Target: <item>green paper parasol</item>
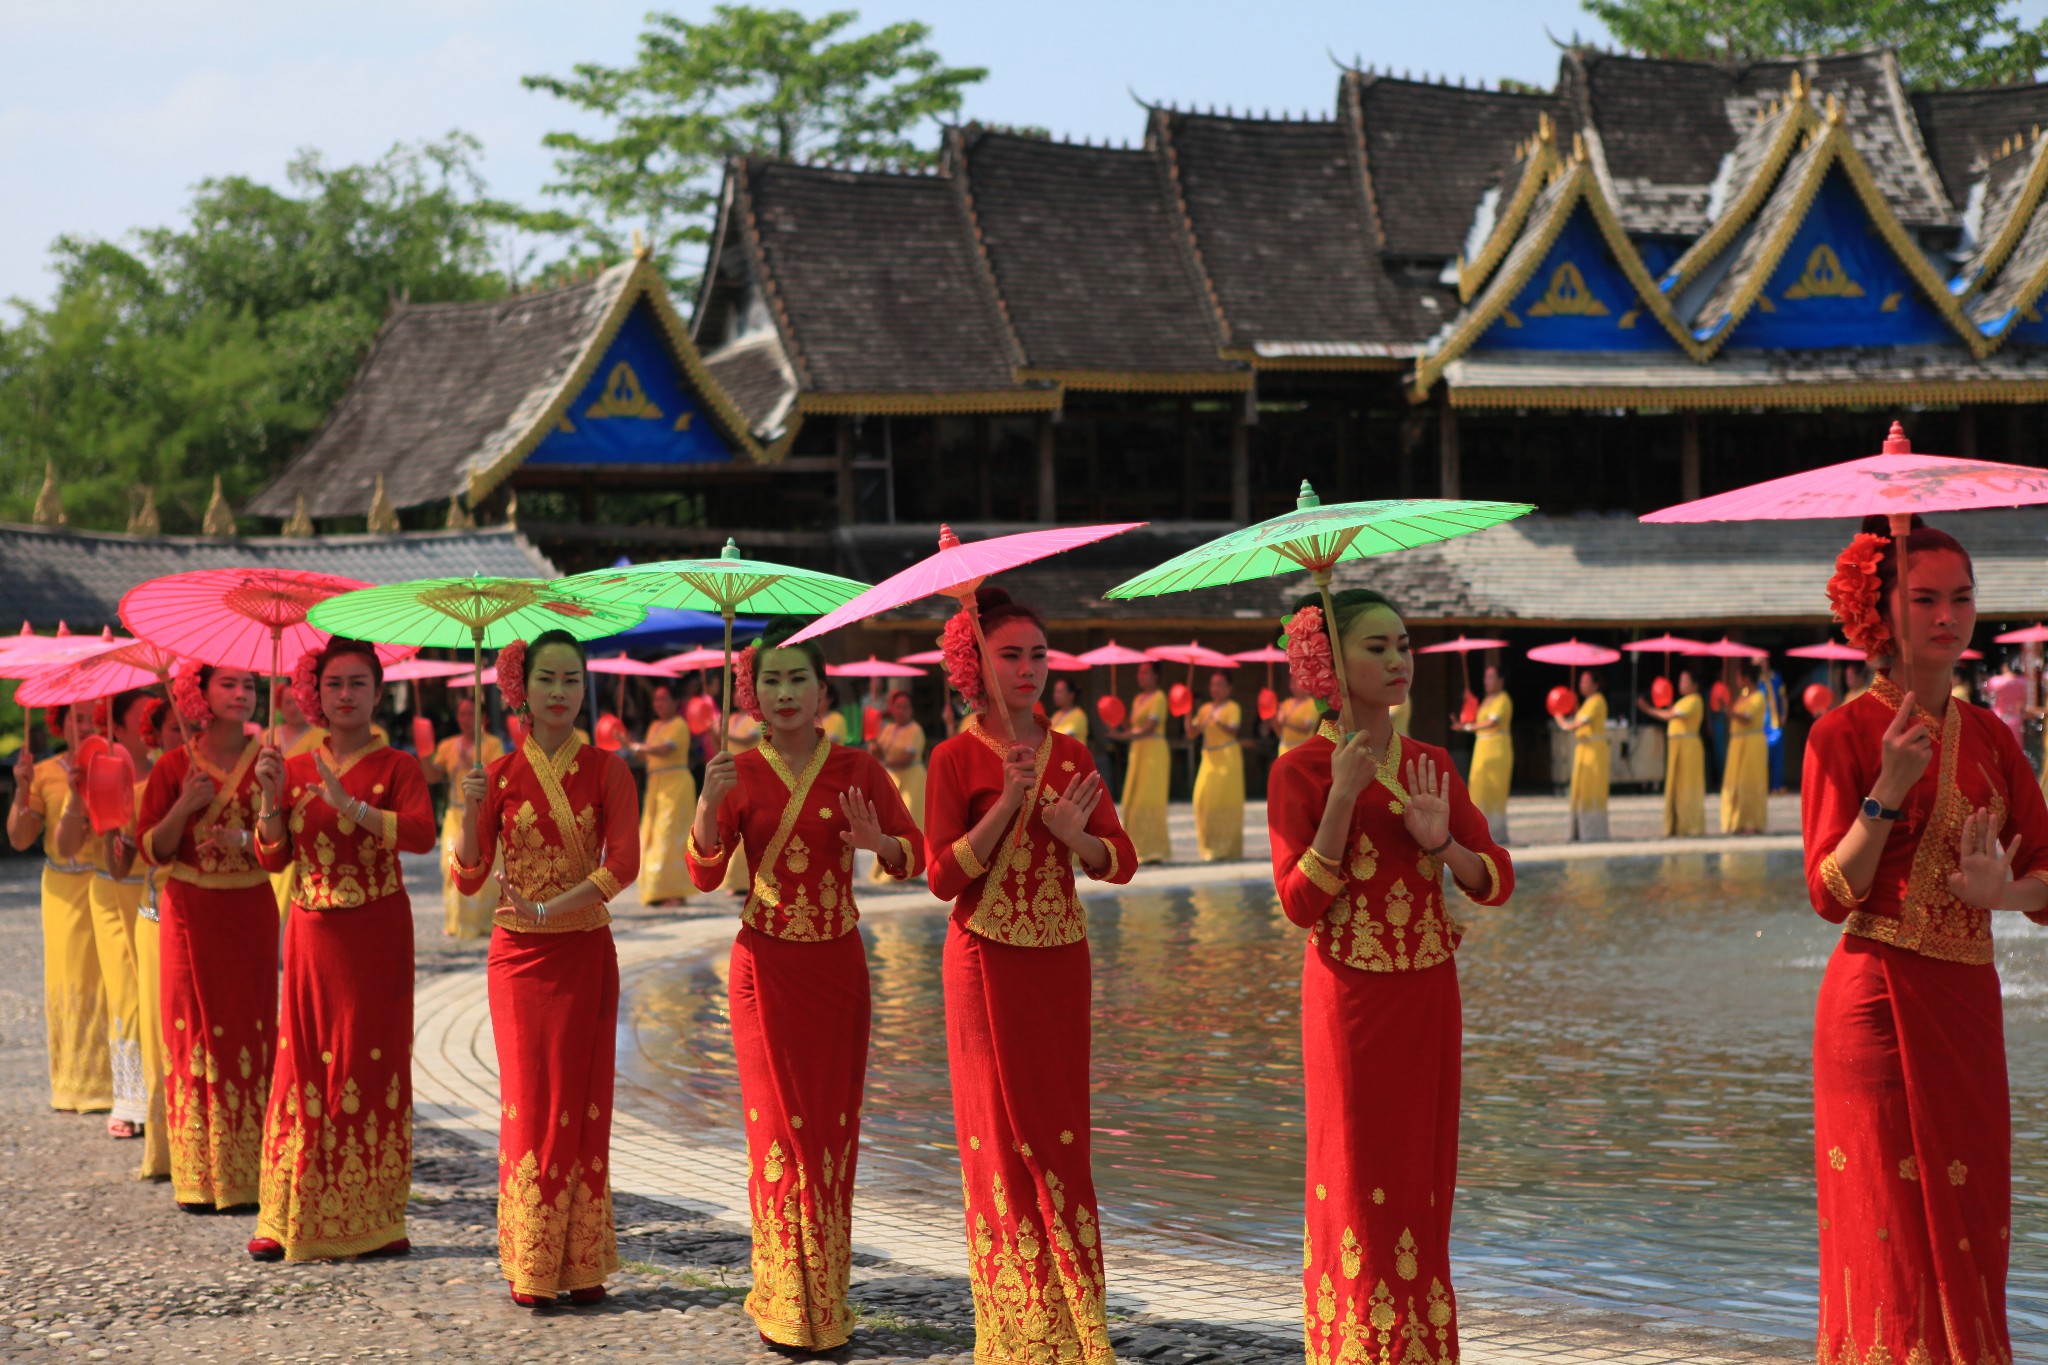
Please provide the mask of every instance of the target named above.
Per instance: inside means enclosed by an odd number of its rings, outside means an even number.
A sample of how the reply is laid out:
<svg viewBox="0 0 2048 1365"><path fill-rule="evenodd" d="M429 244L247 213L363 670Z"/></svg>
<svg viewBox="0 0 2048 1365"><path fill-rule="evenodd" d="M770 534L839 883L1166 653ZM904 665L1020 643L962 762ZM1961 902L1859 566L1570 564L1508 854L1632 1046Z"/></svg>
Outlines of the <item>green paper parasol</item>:
<svg viewBox="0 0 2048 1365"><path fill-rule="evenodd" d="M568 589L566 581L472 576L465 578L424 579L357 590L331 597L315 605L306 619L324 632L372 642L473 649L473 674L481 696L482 650L531 638L550 629L561 629L580 641L605 637L641 624L647 613L642 605L596 602ZM482 704L474 711L473 753L480 768Z"/></svg>
<svg viewBox="0 0 2048 1365"><path fill-rule="evenodd" d="M744 558L731 537L718 557L657 562L593 571L564 580L562 586L582 601L653 608L714 611L723 618L725 666L724 705L721 715L721 751L725 750L731 705L733 621L742 606L751 614L820 616L867 591L868 584L815 570Z"/></svg>
<svg viewBox="0 0 2048 1365"><path fill-rule="evenodd" d="M1453 500L1413 499L1366 501L1323 506L1308 481L1303 481L1295 510L1198 546L1106 592L1105 598L1126 599L1218 586L1308 570L1323 598L1325 618L1335 630L1329 588L1336 563L1425 546L1510 521L1534 510L1531 504ZM1353 730L1347 686L1342 701L1343 724L1347 733Z"/></svg>

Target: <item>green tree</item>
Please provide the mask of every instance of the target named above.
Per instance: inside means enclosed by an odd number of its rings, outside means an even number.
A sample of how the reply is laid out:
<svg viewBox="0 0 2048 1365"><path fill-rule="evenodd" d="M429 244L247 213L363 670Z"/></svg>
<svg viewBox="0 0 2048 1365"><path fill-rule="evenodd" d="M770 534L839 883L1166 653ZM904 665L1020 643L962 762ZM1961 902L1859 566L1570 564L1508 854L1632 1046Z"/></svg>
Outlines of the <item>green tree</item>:
<svg viewBox="0 0 2048 1365"><path fill-rule="evenodd" d="M1918 87L1947 87L2031 80L2048 61L2048 19L2029 26L2014 11L2012 0L1582 0L1583 5L1623 46L1654 55L1745 60L1877 45L1896 47L1906 82Z"/></svg>
<svg viewBox="0 0 2048 1365"><path fill-rule="evenodd" d="M118 529L126 524L131 489L151 485L166 532L198 529L216 472L237 505L263 485L322 421L343 392L394 297L426 302L500 297L523 260L506 259L519 229L536 221L488 197L473 167L480 148L458 133L440 141L400 146L368 165L332 167L310 152L290 163L285 190L236 176L201 183L185 223L135 233L132 245L65 237L52 248L60 284L48 307L15 300L19 320L0 327L0 519L27 521L48 461L57 465L67 517L73 526Z"/></svg>
<svg viewBox="0 0 2048 1365"><path fill-rule="evenodd" d="M558 180L546 190L584 205L584 250L601 259L618 259L626 248L622 236L639 227L650 232L652 248L670 263L709 239L724 159L739 154L898 169L928 166L936 159L936 137L921 145L913 136L924 123L957 116L967 87L986 78L985 68L948 67L930 47L928 26L908 21L845 37L858 12L837 10L812 19L792 10L721 4L705 24L658 12L649 15L633 65L618 68L579 63L569 77L529 76L523 83L604 118L612 127L600 136L557 131L543 141L556 152Z"/></svg>

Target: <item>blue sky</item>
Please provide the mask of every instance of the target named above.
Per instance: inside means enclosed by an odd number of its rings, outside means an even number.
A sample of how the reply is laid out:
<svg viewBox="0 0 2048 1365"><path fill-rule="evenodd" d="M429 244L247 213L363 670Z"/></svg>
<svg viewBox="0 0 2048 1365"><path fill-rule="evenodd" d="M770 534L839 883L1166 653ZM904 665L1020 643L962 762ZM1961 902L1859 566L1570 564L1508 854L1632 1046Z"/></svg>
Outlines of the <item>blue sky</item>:
<svg viewBox="0 0 2048 1365"><path fill-rule="evenodd" d="M47 245L62 232L117 238L134 227L175 221L196 180L233 172L275 181L295 149L316 147L336 163L371 159L393 143L463 129L484 140L490 189L506 197L537 203L551 166L540 135L578 122L554 99L519 87L521 74L565 71L577 61L627 62L650 0L353 0L94 0L6 0L0 7L0 51L7 54L0 107L0 298L48 299ZM989 66L990 79L970 93L966 114L993 122L1035 124L1074 137L1137 139L1143 124L1129 94L1189 105L1327 112L1336 80L1329 53L1399 70L1549 83L1557 67L1550 35L1604 37L1575 0L1037 0L1021 3L984 0L842 1L861 8L865 24L917 17L933 26L935 47L953 64ZM695 18L711 8L695 1L666 7ZM2025 12L2048 12L2048 0L2026 0ZM834 6L783 0L809 13Z"/></svg>

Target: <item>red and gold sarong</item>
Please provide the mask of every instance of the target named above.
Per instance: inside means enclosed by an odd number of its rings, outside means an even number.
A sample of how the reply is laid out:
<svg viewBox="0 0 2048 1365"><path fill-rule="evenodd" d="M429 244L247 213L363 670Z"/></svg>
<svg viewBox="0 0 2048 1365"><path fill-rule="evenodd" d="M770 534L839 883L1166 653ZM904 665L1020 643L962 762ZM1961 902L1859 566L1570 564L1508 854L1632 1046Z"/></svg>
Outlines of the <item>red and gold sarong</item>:
<svg viewBox="0 0 2048 1365"><path fill-rule="evenodd" d="M848 1303L853 1193L870 1026L870 990L864 945L858 932L818 942L789 941L743 925L732 950L730 978L731 1025L747 1123L754 1284L745 1306L764 1336L785 1345L827 1351L848 1341L855 1321Z"/></svg>
<svg viewBox="0 0 2048 1365"><path fill-rule="evenodd" d="M1454 1362L1458 1357L1456 1314L1448 1254L1458 1149L1462 1016L1454 958L1420 971L1368 972L1337 962L1312 941L1305 952L1302 980L1303 1061L1308 1132L1303 1264L1306 1360L1312 1365L1393 1365L1397 1362Z"/></svg>

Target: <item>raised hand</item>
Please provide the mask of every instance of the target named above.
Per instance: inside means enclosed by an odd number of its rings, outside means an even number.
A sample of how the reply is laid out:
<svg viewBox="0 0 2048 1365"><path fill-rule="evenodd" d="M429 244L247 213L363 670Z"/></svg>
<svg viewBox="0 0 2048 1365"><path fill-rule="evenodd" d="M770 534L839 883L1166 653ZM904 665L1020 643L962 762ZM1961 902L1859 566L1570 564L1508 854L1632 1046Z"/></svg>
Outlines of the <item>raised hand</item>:
<svg viewBox="0 0 2048 1365"><path fill-rule="evenodd" d="M1365 731L1357 731L1334 747L1331 754L1332 798L1341 797L1349 804L1369 785L1377 771L1379 757L1373 748Z"/></svg>
<svg viewBox="0 0 2048 1365"><path fill-rule="evenodd" d="M1035 754L1029 746L1019 744L1010 747L1005 761L1003 773L1003 787L999 802L1010 811L1018 810L1030 796L1036 781L1036 767Z"/></svg>
<svg viewBox="0 0 2048 1365"><path fill-rule="evenodd" d="M2016 836L2002 854L1998 847L1990 813L1980 807L1965 819L1959 837L1958 868L1948 876L1948 888L1956 898L1970 905L1989 910L1998 908L2012 879L2012 865L2021 840Z"/></svg>
<svg viewBox="0 0 2048 1365"><path fill-rule="evenodd" d="M1403 823L1409 834L1424 851L1437 849L1448 840L1450 811L1450 769L1439 771L1433 758L1426 754L1406 764L1405 783L1408 796L1404 804Z"/></svg>
<svg viewBox="0 0 2048 1365"><path fill-rule="evenodd" d="M346 792L339 777L327 762L323 753L319 748L315 748L313 754L317 770L322 783L322 798L331 809L340 811L354 800Z"/></svg>
<svg viewBox="0 0 2048 1365"><path fill-rule="evenodd" d="M276 810L281 804L284 764L281 751L273 745L266 745L260 752L254 767L255 779L265 798L263 805L265 809Z"/></svg>
<svg viewBox="0 0 2048 1365"><path fill-rule="evenodd" d="M1907 691L1882 737L1878 786L1880 798L1887 805L1897 805L1913 787L1924 773L1932 759L1932 738L1924 722L1915 716L1915 694Z"/></svg>
<svg viewBox="0 0 2048 1365"><path fill-rule="evenodd" d="M860 790L848 789L840 794L840 809L847 819L849 828L840 833L841 842L850 848L863 849L879 854L897 849L896 841L882 832L876 807Z"/></svg>
<svg viewBox="0 0 2048 1365"><path fill-rule="evenodd" d="M464 808L480 808L487 793L488 780L486 770L472 767L464 770L461 775L458 788Z"/></svg>
<svg viewBox="0 0 2048 1365"><path fill-rule="evenodd" d="M736 757L731 751L724 751L711 758L706 764L703 789L700 798L700 809L707 811L715 817L727 797L737 784Z"/></svg>
<svg viewBox="0 0 2048 1365"><path fill-rule="evenodd" d="M206 809L214 800L217 794L217 787L211 778L195 764L187 772L181 784L178 802L188 817Z"/></svg>
<svg viewBox="0 0 2048 1365"><path fill-rule="evenodd" d="M1095 810L1106 794L1106 787L1099 773L1089 772L1070 781L1065 791L1045 810L1044 823L1052 835L1070 848L1076 848Z"/></svg>
<svg viewBox="0 0 2048 1365"><path fill-rule="evenodd" d="M19 800L25 803L34 779L35 761L31 745L25 741L18 751L13 765L14 779L14 789Z"/></svg>

